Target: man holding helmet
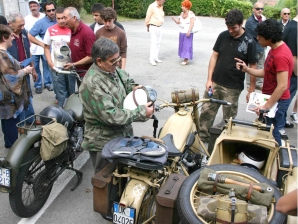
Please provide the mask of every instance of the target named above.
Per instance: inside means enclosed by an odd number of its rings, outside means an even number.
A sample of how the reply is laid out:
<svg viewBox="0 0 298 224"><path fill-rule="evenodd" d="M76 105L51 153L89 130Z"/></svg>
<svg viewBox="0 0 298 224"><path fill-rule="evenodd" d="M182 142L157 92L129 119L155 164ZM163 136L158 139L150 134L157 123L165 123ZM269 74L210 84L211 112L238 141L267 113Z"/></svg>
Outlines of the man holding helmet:
<svg viewBox="0 0 298 224"><path fill-rule="evenodd" d="M135 110L123 109L123 103L125 98L133 89L135 85L134 80L130 78L128 73L116 67L121 59L119 55L119 49L116 43L106 38L99 38L93 45L91 54L93 63L86 74L79 88L79 94L83 107L84 117L86 122L85 127L84 139L82 147L90 152L90 156L96 173L102 169L108 163L101 156L101 151L104 145L109 141L117 137L133 136L133 131L131 123L135 121L145 121L153 115L154 109L151 102L146 103L146 105L138 105Z"/></svg>

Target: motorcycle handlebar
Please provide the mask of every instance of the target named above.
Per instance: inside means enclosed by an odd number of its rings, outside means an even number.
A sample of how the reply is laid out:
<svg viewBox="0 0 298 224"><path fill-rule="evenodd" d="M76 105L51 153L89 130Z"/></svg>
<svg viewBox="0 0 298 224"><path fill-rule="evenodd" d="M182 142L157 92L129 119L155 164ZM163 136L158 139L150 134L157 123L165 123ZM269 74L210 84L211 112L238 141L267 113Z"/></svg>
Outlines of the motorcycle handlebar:
<svg viewBox="0 0 298 224"><path fill-rule="evenodd" d="M158 98L160 100L164 102L165 102L165 104L157 105L155 106L155 110L158 111L163 108L166 107L176 107L196 105L200 103L210 102L215 103L221 104L224 105L231 105L231 103L227 101L223 100L213 99L214 98L206 99L201 99L194 102L180 103L181 104L173 103L169 103L165 101Z"/></svg>
<svg viewBox="0 0 298 224"><path fill-rule="evenodd" d="M79 76L78 72L86 72L86 70L64 70L57 68L55 68L56 74L57 76L60 72L60 74L65 74L70 75L74 74L79 81L82 81L82 77Z"/></svg>

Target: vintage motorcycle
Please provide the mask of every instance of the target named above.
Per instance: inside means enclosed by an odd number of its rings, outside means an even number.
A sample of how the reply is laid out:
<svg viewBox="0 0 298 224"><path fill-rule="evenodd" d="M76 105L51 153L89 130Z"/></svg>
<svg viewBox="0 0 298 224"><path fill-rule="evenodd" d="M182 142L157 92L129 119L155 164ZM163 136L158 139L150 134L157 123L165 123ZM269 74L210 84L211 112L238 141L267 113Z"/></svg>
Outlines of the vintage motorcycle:
<svg viewBox="0 0 298 224"><path fill-rule="evenodd" d="M5 158L0 158L0 192L9 193L9 199L10 205L14 213L19 216L24 218L33 216L43 207L49 196L54 183L57 179L66 169L74 171L78 178L77 184L71 189L74 190L81 183L83 173L73 168L73 163L82 151L81 144L83 140L84 126L83 108L80 102L78 93L74 93L66 101L64 108L53 106L48 106L38 115L34 115L34 122L30 125L23 125L25 120L17 124L21 134L10 150ZM40 149L42 136L41 135L43 126L35 124L36 119L40 121L42 125L47 126L53 122L57 122L67 127L68 140L63 152L58 156L47 161L43 160L40 154ZM76 71L63 71L64 74L76 75L77 79L80 78Z"/></svg>
<svg viewBox="0 0 298 224"><path fill-rule="evenodd" d="M156 208L156 196L171 174L179 174L185 176L197 169L205 165L205 158L209 153L198 135L199 117L199 104L206 102L218 103L224 105L229 105L229 102L215 99L199 99L198 89L193 89L186 91L174 91L172 94L172 104L160 99L165 103L155 107L157 111L167 107L174 107L175 113L168 118L163 127L159 132L158 139L147 137L155 142L159 143L167 148L168 157L164 164L145 161L136 161L125 156L112 160L115 162L110 165L111 167L104 170L94 176L92 181L94 186L98 186L94 192L94 210L102 214L103 217L110 220L113 219L113 223L152 223L159 222L155 220ZM105 178L111 176L108 186L102 182ZM145 156L152 156L150 151L141 154ZM101 190L102 186L106 186L106 190ZM157 154L152 157L160 156ZM113 193L119 196L112 195ZM105 150L104 146L103 155Z"/></svg>
<svg viewBox="0 0 298 224"><path fill-rule="evenodd" d="M192 173L186 180L181 187L177 202L179 215L183 223L189 224L200 223L212 223L216 220L220 220L225 219L226 223L231 223L231 217L236 218L237 212L232 215L232 209L230 205L225 207L228 211L224 215L217 213L220 209L218 203L213 210L205 204L215 200L221 200L220 207L224 199L220 196L227 198L228 193L221 190L214 190L214 186L219 185L226 188L232 188L233 184L236 180L245 187L244 191L233 199L234 201L241 200L248 203L246 206L259 205L264 201L257 200L253 202L249 192L250 186L257 186L265 183L268 187L266 190L273 192L273 196L269 197L269 202L265 209L262 222L258 221L250 221L253 217L247 209L241 216L244 223L261 223L280 224L285 223L286 216L276 211L275 208L277 200L283 195L297 189L298 184L297 171L297 148L290 146L289 142L286 138L282 141L286 144L279 147L273 136L273 125L269 126L263 123L263 113L269 111L261 111L260 116L256 121L252 122L243 121L230 118L222 129L214 126L214 131L210 130L213 141L208 144L214 145L213 149L210 151L211 155L207 162L207 166ZM297 223L297 217L291 216L287 216L287 223ZM204 177L206 168L213 171ZM229 199L225 199L231 206L233 201ZM256 208L255 214L261 211L259 207ZM206 208L205 212L201 212L201 207ZM267 191L262 191L260 195L263 196ZM208 190L206 185L211 186ZM252 192L257 191L253 188Z"/></svg>

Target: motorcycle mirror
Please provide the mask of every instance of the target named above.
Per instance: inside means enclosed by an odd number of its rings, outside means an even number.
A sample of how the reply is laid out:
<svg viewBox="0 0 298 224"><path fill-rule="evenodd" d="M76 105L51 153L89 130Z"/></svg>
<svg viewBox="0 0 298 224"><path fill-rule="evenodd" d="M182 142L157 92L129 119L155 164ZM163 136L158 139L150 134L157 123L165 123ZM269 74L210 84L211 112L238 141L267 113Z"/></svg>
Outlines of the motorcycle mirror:
<svg viewBox="0 0 298 224"><path fill-rule="evenodd" d="M70 48L69 47L64 45L64 47L63 45L60 49L60 53L64 56L68 56L69 58Z"/></svg>

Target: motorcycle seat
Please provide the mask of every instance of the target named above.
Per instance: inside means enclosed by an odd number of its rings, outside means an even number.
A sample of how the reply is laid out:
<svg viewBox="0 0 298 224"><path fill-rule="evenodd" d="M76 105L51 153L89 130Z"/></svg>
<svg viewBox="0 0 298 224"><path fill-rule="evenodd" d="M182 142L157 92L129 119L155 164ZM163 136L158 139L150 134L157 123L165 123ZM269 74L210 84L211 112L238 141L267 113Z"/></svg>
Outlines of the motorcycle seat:
<svg viewBox="0 0 298 224"><path fill-rule="evenodd" d="M162 138L160 139L167 145L168 149L168 156L173 157L178 156L182 156L183 154L182 152L178 150L174 144L173 140L173 136L172 134L168 134Z"/></svg>

